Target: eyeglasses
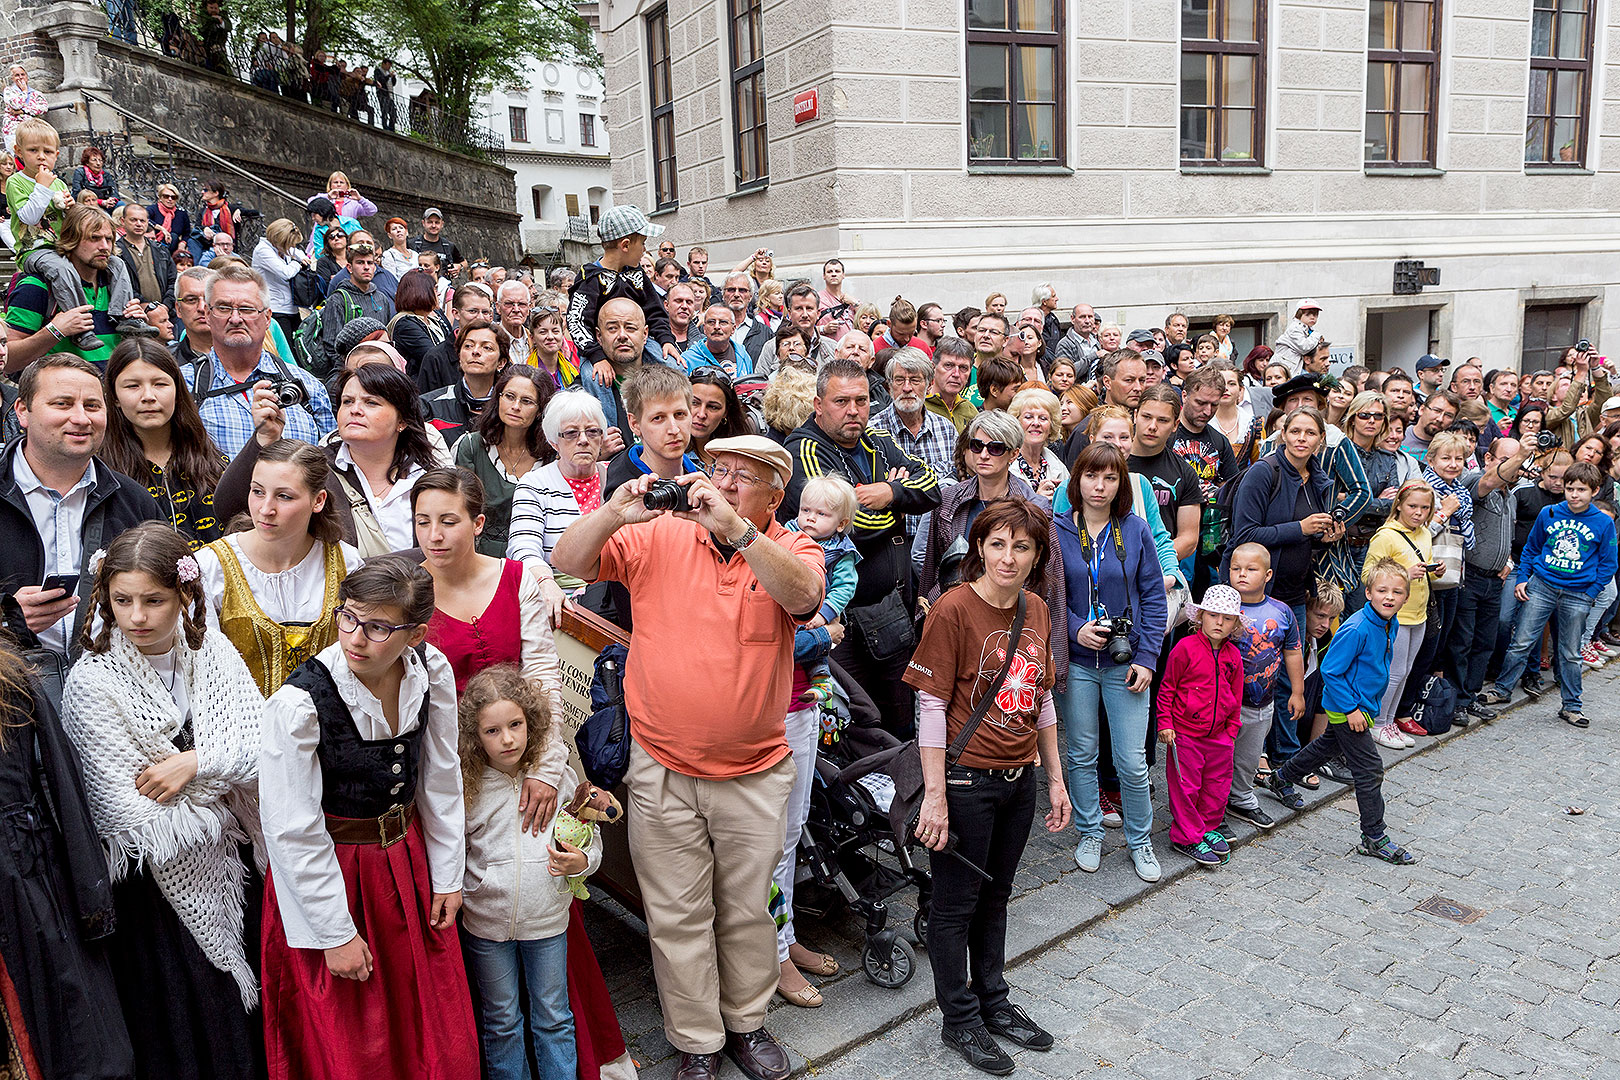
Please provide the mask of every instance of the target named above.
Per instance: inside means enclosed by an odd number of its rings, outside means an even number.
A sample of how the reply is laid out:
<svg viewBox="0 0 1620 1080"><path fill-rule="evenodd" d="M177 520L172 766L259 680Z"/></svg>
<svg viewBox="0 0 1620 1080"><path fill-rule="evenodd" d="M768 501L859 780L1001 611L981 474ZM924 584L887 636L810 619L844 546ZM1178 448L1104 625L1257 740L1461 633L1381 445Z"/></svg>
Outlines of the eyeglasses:
<svg viewBox="0 0 1620 1080"><path fill-rule="evenodd" d="M558 438L559 442L575 442L583 440L598 440L604 437L603 429L596 427L581 429L568 429L559 433Z"/></svg>
<svg viewBox="0 0 1620 1080"><path fill-rule="evenodd" d="M1382 412L1360 412L1354 415L1357 420L1385 420L1386 414Z"/></svg>
<svg viewBox="0 0 1620 1080"><path fill-rule="evenodd" d="M342 606L335 609L336 619L339 630L345 633L352 633L358 629L362 630L366 638L375 642L384 642L397 631L413 629L416 624L405 624L393 625L374 620L362 620Z"/></svg>
<svg viewBox="0 0 1620 1080"><path fill-rule="evenodd" d="M994 458L1006 455L1012 449L1007 444L1000 441L984 441L976 438L968 440L967 447L971 453L987 453Z"/></svg>
<svg viewBox="0 0 1620 1080"><path fill-rule="evenodd" d="M256 305L234 305L217 303L209 306L209 311L214 315L222 319L229 319L232 315L236 315L245 321L253 318L261 313L265 309Z"/></svg>
<svg viewBox="0 0 1620 1080"><path fill-rule="evenodd" d="M741 486L751 487L770 483L767 480L739 470L735 470L723 465L716 465L710 474L712 480L717 483L723 483L729 479L734 479Z"/></svg>

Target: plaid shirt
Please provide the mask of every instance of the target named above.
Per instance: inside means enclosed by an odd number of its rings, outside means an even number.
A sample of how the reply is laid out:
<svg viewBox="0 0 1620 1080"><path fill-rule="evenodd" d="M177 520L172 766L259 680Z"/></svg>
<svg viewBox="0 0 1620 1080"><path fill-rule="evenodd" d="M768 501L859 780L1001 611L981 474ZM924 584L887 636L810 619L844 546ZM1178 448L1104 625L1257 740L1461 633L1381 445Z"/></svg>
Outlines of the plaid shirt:
<svg viewBox="0 0 1620 1080"><path fill-rule="evenodd" d="M923 427L918 435L913 436L910 429L900 420L893 403L871 418L870 424L889 433L904 451L921 459L933 469L939 480L942 489L954 483L954 455L958 433L950 420L925 408L923 412ZM905 519L907 537L915 537L923 519L921 515L908 515Z"/></svg>
<svg viewBox="0 0 1620 1080"><path fill-rule="evenodd" d="M255 425L247 393L234 393L197 401L204 426L217 447L229 457L234 458L253 436ZM326 390L312 374L292 365L286 367L308 392L310 403L307 408L293 408L285 411L286 421L284 437L314 443L336 428L335 418ZM209 389L218 389L236 384L211 350L208 356L212 378ZM278 363L267 353L262 353L255 373L274 378L280 373ZM187 364L181 368L181 376L188 388L195 386L195 365Z"/></svg>

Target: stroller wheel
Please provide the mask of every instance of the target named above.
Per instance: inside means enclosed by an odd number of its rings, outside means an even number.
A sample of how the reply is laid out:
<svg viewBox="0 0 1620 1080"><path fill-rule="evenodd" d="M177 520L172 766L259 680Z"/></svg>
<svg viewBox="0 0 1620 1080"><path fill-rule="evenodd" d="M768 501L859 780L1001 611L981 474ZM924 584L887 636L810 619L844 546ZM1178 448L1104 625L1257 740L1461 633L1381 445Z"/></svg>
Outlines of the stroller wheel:
<svg viewBox="0 0 1620 1080"><path fill-rule="evenodd" d="M909 943L900 938L894 938L886 956L880 956L876 953L872 944L868 944L863 954L863 967L869 980L879 986L889 989L900 988L911 979L915 971L915 952Z"/></svg>
<svg viewBox="0 0 1620 1080"><path fill-rule="evenodd" d="M928 914L926 906L919 908L914 917L912 925L913 931L920 946L926 951L927 947Z"/></svg>

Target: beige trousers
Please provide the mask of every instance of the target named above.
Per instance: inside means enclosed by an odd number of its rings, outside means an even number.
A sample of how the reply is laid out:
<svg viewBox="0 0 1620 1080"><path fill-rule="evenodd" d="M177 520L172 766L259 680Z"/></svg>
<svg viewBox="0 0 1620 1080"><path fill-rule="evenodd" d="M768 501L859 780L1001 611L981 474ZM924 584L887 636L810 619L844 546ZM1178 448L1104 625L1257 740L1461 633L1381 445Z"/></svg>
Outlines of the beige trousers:
<svg viewBox="0 0 1620 1080"><path fill-rule="evenodd" d="M633 742L627 776L630 849L642 895L666 1036L672 1046L685 1053L716 1053L723 1047L727 1030L744 1034L763 1027L770 998L779 980L775 924L767 909L773 870L781 857L787 800L796 774L791 756L759 774L714 782L669 771Z"/></svg>

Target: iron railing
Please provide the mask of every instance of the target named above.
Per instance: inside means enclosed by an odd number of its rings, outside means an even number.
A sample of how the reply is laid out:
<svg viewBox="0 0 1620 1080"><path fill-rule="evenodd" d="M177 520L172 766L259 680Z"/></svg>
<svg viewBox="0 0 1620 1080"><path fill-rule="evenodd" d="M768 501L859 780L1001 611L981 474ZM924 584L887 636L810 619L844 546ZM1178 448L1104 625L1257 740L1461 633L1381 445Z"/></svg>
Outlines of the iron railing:
<svg viewBox="0 0 1620 1080"><path fill-rule="evenodd" d="M504 162L504 142L485 119L444 110L425 93L410 98L378 87L367 64L360 64L355 73L339 71L334 65L317 70L293 47L257 40L257 31L235 29L225 17L211 18L203 8L195 18L183 17L143 0L101 0L109 20L109 36L133 46L150 49L186 63L234 78L267 93L317 105L351 120L486 160Z"/></svg>

